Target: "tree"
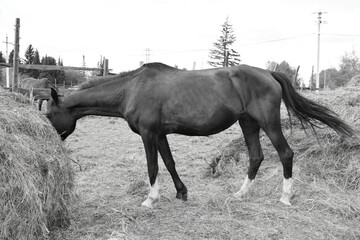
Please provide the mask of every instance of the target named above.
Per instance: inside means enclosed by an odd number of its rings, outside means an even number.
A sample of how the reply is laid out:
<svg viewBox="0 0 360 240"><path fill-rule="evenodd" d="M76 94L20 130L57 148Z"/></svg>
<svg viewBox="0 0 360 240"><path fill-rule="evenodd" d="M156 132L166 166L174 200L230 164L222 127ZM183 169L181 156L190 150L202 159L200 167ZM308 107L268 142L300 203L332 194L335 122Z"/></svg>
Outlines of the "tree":
<svg viewBox="0 0 360 240"><path fill-rule="evenodd" d="M339 82L341 77L339 71L335 68L329 68L325 70L322 70L319 75L319 82L320 88L327 89L334 89L338 87L337 83ZM313 88L315 88L315 83L312 84L314 84Z"/></svg>
<svg viewBox="0 0 360 240"><path fill-rule="evenodd" d="M0 50L0 64L1 62L4 63L6 62L6 60L3 56L3 54Z"/></svg>
<svg viewBox="0 0 360 240"><path fill-rule="evenodd" d="M40 56L38 51L37 48L35 52L33 64L40 64L41 63L40 58Z"/></svg>
<svg viewBox="0 0 360 240"><path fill-rule="evenodd" d="M351 80L351 78L358 74L360 74L360 59L355 50L353 50L349 53L347 52L342 56L341 61L339 67L340 67L339 74L340 76L336 84L338 86L344 86L347 82Z"/></svg>
<svg viewBox="0 0 360 240"><path fill-rule="evenodd" d="M41 71L40 76L38 77L43 78L48 78L51 82L55 83L55 79L57 76L56 71L52 71L44 70L46 71ZM41 62L41 64L46 65L56 65L56 61L53 57L45 55L45 57L42 57Z"/></svg>
<svg viewBox="0 0 360 240"><path fill-rule="evenodd" d="M55 71L56 77L56 82L60 84L60 83L64 83L69 85L66 81L65 71L63 70L57 70L59 71ZM59 66L63 66L63 61L59 56L57 64Z"/></svg>
<svg viewBox="0 0 360 240"><path fill-rule="evenodd" d="M9 55L9 64L12 65L13 65L14 57L14 50L12 50Z"/></svg>
<svg viewBox="0 0 360 240"><path fill-rule="evenodd" d="M25 57L22 62L24 63L22 64L40 64L40 59L38 50L34 50L33 46L30 44L26 50L25 55ZM39 70L33 69L21 69L20 67L19 71L20 73L28 75L29 77L38 78L39 78L40 72Z"/></svg>
<svg viewBox="0 0 360 240"><path fill-rule="evenodd" d="M3 54L0 50L0 63L5 63L6 61L6 60L3 56ZM0 82L2 86L3 84L2 69L0 67Z"/></svg>
<svg viewBox="0 0 360 240"><path fill-rule="evenodd" d="M282 61L279 65L277 62L273 61L268 61L266 65L268 65L265 67L269 70L274 71L278 71L283 73L293 82L293 86L300 87L301 79L297 76L297 72L296 68L292 67L287 61Z"/></svg>
<svg viewBox="0 0 360 240"><path fill-rule="evenodd" d="M81 83L86 81L85 75L79 71L75 70L69 70L64 72L65 77L65 81L67 85L73 86L76 85L81 84Z"/></svg>
<svg viewBox="0 0 360 240"><path fill-rule="evenodd" d="M35 56L35 52L31 44L30 44L27 49L25 53L25 58L24 63L27 64L33 64L34 62Z"/></svg>
<svg viewBox="0 0 360 240"><path fill-rule="evenodd" d="M38 50L36 49L34 53L34 58L32 64L41 64L40 60L40 56ZM34 78L39 78L41 71L36 69L32 69L31 71L30 69L30 76Z"/></svg>
<svg viewBox="0 0 360 240"><path fill-rule="evenodd" d="M232 27L232 25L228 22L230 21L227 17L225 23L221 25L221 35L218 40L214 43L213 44L214 48L210 50L209 58L213 60L208 61L209 64L214 67L223 67L234 66L239 65L240 61L240 54L232 48L229 47L237 40Z"/></svg>

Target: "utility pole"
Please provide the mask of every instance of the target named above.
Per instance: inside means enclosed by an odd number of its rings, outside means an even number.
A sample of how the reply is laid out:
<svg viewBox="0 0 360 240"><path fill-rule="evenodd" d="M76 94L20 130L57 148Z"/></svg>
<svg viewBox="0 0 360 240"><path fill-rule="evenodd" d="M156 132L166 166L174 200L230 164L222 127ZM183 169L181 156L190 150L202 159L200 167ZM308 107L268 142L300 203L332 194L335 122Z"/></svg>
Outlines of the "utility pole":
<svg viewBox="0 0 360 240"><path fill-rule="evenodd" d="M18 80L19 62L19 40L20 18L16 18L15 33L15 40L14 53L13 72L12 87L12 91L13 91L17 90L18 86Z"/></svg>
<svg viewBox="0 0 360 240"><path fill-rule="evenodd" d="M317 58L317 70L316 87L316 94L319 90L319 80L320 62L320 26L322 22L322 14L327 12L318 11L320 12L317 12L318 16L318 22L317 20L318 26L318 41Z"/></svg>
<svg viewBox="0 0 360 240"><path fill-rule="evenodd" d="M84 69L86 67L85 56L86 55L83 55L82 66ZM85 70L81 70L81 72L86 79L86 71Z"/></svg>
<svg viewBox="0 0 360 240"><path fill-rule="evenodd" d="M309 86L310 90L312 90L312 85L314 77L314 66L312 66L311 78Z"/></svg>
<svg viewBox="0 0 360 240"><path fill-rule="evenodd" d="M145 63L149 63L150 61L150 48L146 48L145 51Z"/></svg>
<svg viewBox="0 0 360 240"><path fill-rule="evenodd" d="M9 60L8 45L9 44L15 45L14 44L8 41L8 36L6 33L6 41L2 43L5 43L6 45L6 63L10 64L8 63L10 63ZM9 88L10 88L10 69L8 68L6 68L6 87Z"/></svg>

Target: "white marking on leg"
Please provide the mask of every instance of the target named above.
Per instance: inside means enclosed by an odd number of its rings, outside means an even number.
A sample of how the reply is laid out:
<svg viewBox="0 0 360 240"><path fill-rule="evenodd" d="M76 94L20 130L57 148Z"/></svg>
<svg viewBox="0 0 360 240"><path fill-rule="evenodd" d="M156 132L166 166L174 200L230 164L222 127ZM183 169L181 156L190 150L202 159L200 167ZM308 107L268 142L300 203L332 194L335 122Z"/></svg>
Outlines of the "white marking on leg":
<svg viewBox="0 0 360 240"><path fill-rule="evenodd" d="M280 200L280 201L286 205L291 206L290 200L293 194L292 192L293 180L292 178L286 179L284 177L283 182L283 189L282 196Z"/></svg>
<svg viewBox="0 0 360 240"><path fill-rule="evenodd" d="M155 180L155 183L151 186L150 187L150 192L147 199L142 203L142 207L143 206L150 208L154 208L157 202L158 203L160 199L159 188L159 186L157 182L157 180Z"/></svg>
<svg viewBox="0 0 360 240"><path fill-rule="evenodd" d="M247 175L242 186L240 190L234 194L234 198L235 197L239 199L240 199L246 194L249 192L250 188L252 185L254 181L255 180L250 180Z"/></svg>

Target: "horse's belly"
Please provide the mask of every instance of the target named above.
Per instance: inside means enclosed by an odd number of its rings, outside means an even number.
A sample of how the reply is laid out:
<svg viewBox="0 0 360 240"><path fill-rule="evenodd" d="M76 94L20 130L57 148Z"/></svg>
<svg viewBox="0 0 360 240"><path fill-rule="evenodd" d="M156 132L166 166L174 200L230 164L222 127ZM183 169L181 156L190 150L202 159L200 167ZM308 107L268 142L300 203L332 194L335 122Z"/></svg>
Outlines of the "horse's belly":
<svg viewBox="0 0 360 240"><path fill-rule="evenodd" d="M239 114L235 112L231 111L227 109L223 109L210 113L200 112L196 113L179 115L170 117L171 121L164 121L164 129L166 133L175 133L193 136L193 135L200 136L205 136L215 134L222 131L226 129L235 123L239 118Z"/></svg>

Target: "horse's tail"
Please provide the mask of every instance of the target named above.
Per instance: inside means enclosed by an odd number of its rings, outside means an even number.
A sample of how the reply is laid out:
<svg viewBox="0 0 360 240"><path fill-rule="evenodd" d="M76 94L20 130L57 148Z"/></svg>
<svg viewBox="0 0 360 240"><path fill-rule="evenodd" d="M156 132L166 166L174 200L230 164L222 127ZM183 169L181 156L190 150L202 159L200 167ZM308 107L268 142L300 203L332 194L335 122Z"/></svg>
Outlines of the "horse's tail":
<svg viewBox="0 0 360 240"><path fill-rule="evenodd" d="M282 98L287 108L289 112L289 110L300 120L303 125L310 125L313 130L318 124L320 122L328 126L334 130L334 131L343 136L350 137L355 136L354 130L350 126L340 119L336 113L326 107L304 97L297 92L292 85L291 82L286 75L280 72L271 72L271 74L280 84L282 88Z"/></svg>

